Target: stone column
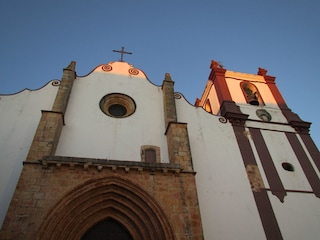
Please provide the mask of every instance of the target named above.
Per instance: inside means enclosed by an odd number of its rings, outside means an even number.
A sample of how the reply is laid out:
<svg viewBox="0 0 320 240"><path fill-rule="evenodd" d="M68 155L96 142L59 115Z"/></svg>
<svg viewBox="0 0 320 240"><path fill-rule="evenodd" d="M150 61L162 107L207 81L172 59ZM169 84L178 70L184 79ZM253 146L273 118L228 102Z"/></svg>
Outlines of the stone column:
<svg viewBox="0 0 320 240"><path fill-rule="evenodd" d="M179 164L183 170L184 171L193 171L192 159L190 146L188 134L187 124L185 123L177 123L171 122L168 127L166 132L168 148L170 163Z"/></svg>
<svg viewBox="0 0 320 240"><path fill-rule="evenodd" d="M165 73L165 78L162 85L163 94L164 100L163 98L164 107L165 127L167 128L169 123L172 122L177 122L177 118L175 101L174 94L174 82L173 82L169 73Z"/></svg>
<svg viewBox="0 0 320 240"><path fill-rule="evenodd" d="M169 157L170 163L179 164L184 171L193 171L192 160L187 125L186 123L178 123L177 118L176 107L174 93L174 83L171 78L169 73L166 73L165 78L162 85L164 100L164 114L166 130L165 134L167 138L168 150Z"/></svg>

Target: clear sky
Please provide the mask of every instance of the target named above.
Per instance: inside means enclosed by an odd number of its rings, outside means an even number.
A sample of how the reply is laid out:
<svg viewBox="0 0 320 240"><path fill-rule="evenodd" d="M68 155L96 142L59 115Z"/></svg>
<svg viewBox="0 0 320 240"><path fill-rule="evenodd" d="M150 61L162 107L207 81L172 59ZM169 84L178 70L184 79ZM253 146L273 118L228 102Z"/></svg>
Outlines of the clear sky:
<svg viewBox="0 0 320 240"><path fill-rule="evenodd" d="M276 76L276 83L286 101L288 106L304 120L312 122L311 135L320 148L320 128L319 97L320 77L319 72L320 42L320 0L192 0L120 0L116 1L98 0L19 0L0 0L0 94L6 94L18 92L25 88L38 89L52 79L61 79L62 71L73 59L77 62L77 76L87 75L95 66L120 59L120 55L111 51L123 47L134 54L125 56L125 61L144 71L153 83L160 85L167 71L175 82L175 90L184 94L187 100L193 104L196 98L201 96L210 72L209 66L212 59L219 61L229 70L256 74L259 66L267 69L269 75Z"/></svg>

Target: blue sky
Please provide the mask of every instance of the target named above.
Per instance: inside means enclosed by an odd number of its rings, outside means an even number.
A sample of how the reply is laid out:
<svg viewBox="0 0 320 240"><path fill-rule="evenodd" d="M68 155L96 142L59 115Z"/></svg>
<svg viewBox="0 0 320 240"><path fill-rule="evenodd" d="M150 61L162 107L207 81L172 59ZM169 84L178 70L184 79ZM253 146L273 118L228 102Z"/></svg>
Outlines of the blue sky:
<svg viewBox="0 0 320 240"><path fill-rule="evenodd" d="M212 59L219 61L229 70L256 74L258 67L266 68L269 75L276 76L276 83L286 101L288 106L304 120L312 122L311 135L319 148L320 144L320 120L318 92L320 84L319 67L320 45L320 0L227 0L221 1L209 0L190 1L184 0L135 0L112 1L98 0L57 0L53 1L45 0L0 0L0 94L6 94L18 92L25 88L38 89L52 79L61 79L62 71L73 59L77 62L77 76L86 75L97 65L118 60L121 56L111 51L123 47L134 54L125 56L126 61L143 70L154 84L161 84L165 73L169 72L175 82L175 90L184 94L188 101L192 103L201 95L210 72L209 66Z"/></svg>

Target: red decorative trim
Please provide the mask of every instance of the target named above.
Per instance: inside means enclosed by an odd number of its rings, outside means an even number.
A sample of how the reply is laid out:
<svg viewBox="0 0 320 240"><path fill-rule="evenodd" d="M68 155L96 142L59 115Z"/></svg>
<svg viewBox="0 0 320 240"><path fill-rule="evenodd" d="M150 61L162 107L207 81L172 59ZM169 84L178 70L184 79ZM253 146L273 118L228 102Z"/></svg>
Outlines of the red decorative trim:
<svg viewBox="0 0 320 240"><path fill-rule="evenodd" d="M245 166L250 165L257 165L250 143L247 137L243 134L245 131L245 127L243 126L233 126L234 131L236 138L242 157Z"/></svg>
<svg viewBox="0 0 320 240"><path fill-rule="evenodd" d="M298 132L296 133L307 134L309 133L309 129L311 125L311 123L302 121L298 116L298 115L295 114L291 112L291 114L289 116L295 117L299 119L300 120L293 120L289 121L289 124ZM287 115L285 115L287 118L288 119Z"/></svg>
<svg viewBox="0 0 320 240"><path fill-rule="evenodd" d="M266 76L267 72L267 70L259 67L258 70L258 75L262 76Z"/></svg>
<svg viewBox="0 0 320 240"><path fill-rule="evenodd" d="M281 232L271 205L270 200L266 191L264 190L263 190L259 192L253 192L253 193L255 200L259 213L266 236L267 239L278 240L283 239Z"/></svg>
<svg viewBox="0 0 320 240"><path fill-rule="evenodd" d="M260 192L254 191L253 190L253 194L260 217L267 239L283 239L281 233L278 223L273 210L268 196L265 190L261 189L260 188ZM234 132L238 143L241 154L245 167L251 164L257 166L257 165L250 143L247 137L242 133L246 130L244 126L237 126L233 125Z"/></svg>
<svg viewBox="0 0 320 240"><path fill-rule="evenodd" d="M225 78L225 75L226 69L218 67L218 65L213 63L217 63L213 61L210 67L212 70L209 76L209 80L211 80L214 84L218 98L220 105L221 105L223 101L232 101L231 95L228 88Z"/></svg>
<svg viewBox="0 0 320 240"><path fill-rule="evenodd" d="M276 101L278 105L281 109L288 109L287 105L286 105L285 101L275 83L275 81L276 77L271 76L267 75L267 70L262 68L259 68L258 71L258 75L263 76L268 86Z"/></svg>
<svg viewBox="0 0 320 240"><path fill-rule="evenodd" d="M108 64L104 64L106 65L102 65L102 70L107 72L112 70L112 66Z"/></svg>
<svg viewBox="0 0 320 240"><path fill-rule="evenodd" d="M139 74L139 70L135 68L131 68L128 70L129 74L134 75L138 75Z"/></svg>
<svg viewBox="0 0 320 240"><path fill-rule="evenodd" d="M230 101L225 101L221 104L220 111L221 115L226 118L230 120L231 123L234 122L240 121L243 122L243 124L240 126L244 125L244 122L247 120L249 115L243 114L241 111L239 106L234 103L236 102Z"/></svg>
<svg viewBox="0 0 320 240"><path fill-rule="evenodd" d="M320 154L318 149L314 142L310 136L311 135L305 134L301 134L300 136L306 147L309 152L309 153L313 159L313 160L319 171L320 171Z"/></svg>
<svg viewBox="0 0 320 240"><path fill-rule="evenodd" d="M308 133L311 123L302 121L299 116L291 111L286 104L286 103L275 83L275 77L264 75L265 80L278 105L281 110L283 114L286 118L289 124L296 129L297 132L302 133Z"/></svg>
<svg viewBox="0 0 320 240"><path fill-rule="evenodd" d="M268 76L264 76L266 82L277 103L280 109L288 109L288 108L285 101L280 92L278 88L275 83L275 77Z"/></svg>
<svg viewBox="0 0 320 240"><path fill-rule="evenodd" d="M310 185L314 192L316 196L320 198L320 181L318 176L303 148L297 137L294 133L288 133L287 131L286 135L289 142L306 176L308 180Z"/></svg>
<svg viewBox="0 0 320 240"><path fill-rule="evenodd" d="M268 150L268 148L264 140L260 129L250 128L250 131L255 145L260 159L267 178L269 184L273 195L277 196L281 202L284 202L284 197L286 196L286 192L280 178L276 169L274 163Z"/></svg>
<svg viewBox="0 0 320 240"><path fill-rule="evenodd" d="M194 105L197 107L200 106L200 101L202 101L198 98L197 97Z"/></svg>

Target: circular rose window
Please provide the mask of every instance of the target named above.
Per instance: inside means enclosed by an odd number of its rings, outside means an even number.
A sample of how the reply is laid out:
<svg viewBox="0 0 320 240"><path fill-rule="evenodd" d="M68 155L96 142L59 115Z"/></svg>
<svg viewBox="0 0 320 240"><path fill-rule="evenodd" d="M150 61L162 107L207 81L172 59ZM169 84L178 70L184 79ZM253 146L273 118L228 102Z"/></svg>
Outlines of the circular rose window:
<svg viewBox="0 0 320 240"><path fill-rule="evenodd" d="M124 94L118 93L113 93L105 96L100 100L100 109L107 115L111 117L118 118L122 118L127 117L134 113L136 108L136 106L134 100L130 97Z"/></svg>

